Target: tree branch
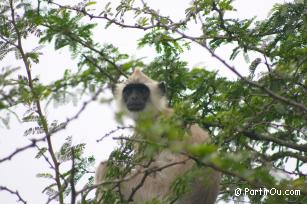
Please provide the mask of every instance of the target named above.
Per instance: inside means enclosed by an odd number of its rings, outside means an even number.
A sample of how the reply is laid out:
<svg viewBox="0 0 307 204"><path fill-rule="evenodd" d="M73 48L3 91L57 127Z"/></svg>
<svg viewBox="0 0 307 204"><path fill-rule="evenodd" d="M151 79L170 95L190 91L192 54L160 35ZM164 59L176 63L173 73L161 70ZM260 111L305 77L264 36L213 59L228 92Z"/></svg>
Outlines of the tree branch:
<svg viewBox="0 0 307 204"><path fill-rule="evenodd" d="M12 190L4 186L0 186L0 191L5 191L9 192L9 193L17 196L18 200L17 202L21 202L25 204L27 204L27 202L22 198L17 190L15 191Z"/></svg>
<svg viewBox="0 0 307 204"><path fill-rule="evenodd" d="M46 119L42 112L41 106L40 102L39 97L34 89L33 81L30 66L30 64L27 56L23 49L22 42L22 37L16 22L15 17L15 12L13 2L13 0L9 0L10 8L11 12L12 24L17 36L17 47L22 57L23 62L27 73L28 83L28 85L32 93L37 110L36 111L39 116L41 125L42 125L44 131L46 136L48 146L48 150L52 159L56 171L55 172L55 176L57 187L59 192L63 191L60 179L59 170L59 164L55 155L51 139L51 134L49 133L48 124ZM64 198L62 192L61 194L60 192L59 197L60 204L64 204Z"/></svg>

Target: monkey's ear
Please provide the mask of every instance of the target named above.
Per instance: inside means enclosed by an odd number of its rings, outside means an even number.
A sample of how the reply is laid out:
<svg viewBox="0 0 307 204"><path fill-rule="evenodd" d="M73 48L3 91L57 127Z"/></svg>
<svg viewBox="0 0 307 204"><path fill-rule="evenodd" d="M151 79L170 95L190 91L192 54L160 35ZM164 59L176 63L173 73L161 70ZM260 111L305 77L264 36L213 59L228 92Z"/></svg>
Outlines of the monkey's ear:
<svg viewBox="0 0 307 204"><path fill-rule="evenodd" d="M159 88L163 96L164 95L166 94L166 83L164 82L160 82L158 85Z"/></svg>

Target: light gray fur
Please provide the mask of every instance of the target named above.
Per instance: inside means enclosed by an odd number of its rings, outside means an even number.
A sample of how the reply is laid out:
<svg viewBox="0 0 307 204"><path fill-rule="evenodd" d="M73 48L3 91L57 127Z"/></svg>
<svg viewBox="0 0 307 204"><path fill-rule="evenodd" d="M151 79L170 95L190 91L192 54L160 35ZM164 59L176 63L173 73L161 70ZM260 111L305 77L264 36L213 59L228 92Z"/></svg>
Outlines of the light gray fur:
<svg viewBox="0 0 307 204"><path fill-rule="evenodd" d="M154 157L154 162L151 163L150 167L161 167L174 162L182 162L149 175L141 187L136 192L133 197L133 203L141 204L156 199L163 201L171 194L171 186L176 179L196 167L195 165L195 161L180 153L174 153L169 150L163 150ZM193 180L187 192L179 199L174 204L214 204L219 192L219 186L221 174L211 168L200 166L200 175ZM167 108L167 101L164 95L159 92L158 85L159 83L151 79L141 72L140 70L136 69L132 75L123 83L116 86L114 95L122 112L136 120L138 117L138 113L132 113L128 110L123 101L122 92L125 86L130 83L142 83L149 87L151 93L149 101L144 111L148 111L152 112L156 115L165 112L172 113L171 109ZM144 175L144 168L139 166L138 168L134 169L128 177L131 176L131 179L120 183L120 188L124 200L128 199L132 191L141 181ZM190 144L209 143L210 139L207 132L205 131L196 124L193 124L187 127L187 131L190 136L187 142ZM96 171L95 182L96 184L103 183L107 166L107 162L101 162ZM98 193L97 200L101 199L101 194Z"/></svg>

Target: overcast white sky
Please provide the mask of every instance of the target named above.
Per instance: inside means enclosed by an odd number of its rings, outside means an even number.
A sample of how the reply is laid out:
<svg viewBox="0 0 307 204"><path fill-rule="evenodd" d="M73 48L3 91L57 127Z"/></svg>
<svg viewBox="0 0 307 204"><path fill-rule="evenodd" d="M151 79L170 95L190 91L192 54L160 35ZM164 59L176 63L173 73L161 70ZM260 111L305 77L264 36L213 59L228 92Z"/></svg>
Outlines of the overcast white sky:
<svg viewBox="0 0 307 204"><path fill-rule="evenodd" d="M114 117L115 108L113 104L109 105L102 105L98 103L92 103L84 112L78 120L72 122L69 126L67 130L61 132L54 137L54 146L58 149L68 135L73 136L74 143L86 143L86 155L95 155L97 164L101 160L106 159L117 143L108 138L99 144L96 140L117 126ZM37 149L28 150L14 157L11 161L0 164L0 185L7 186L12 189L18 189L23 198L31 204L37 204L46 203L47 197L40 192L48 185L49 181L41 178L36 178L36 174L48 171L49 167L43 159L40 160L34 159ZM137 58L146 57L146 62L149 62L155 55L154 48L137 49L136 45L136 41L143 36L144 32L135 30L123 29L113 26L106 30L103 29L103 25L101 21L97 21L99 25L94 32L94 36L95 40L101 43L111 43L120 48L121 51ZM40 59L40 63L32 67L34 73L39 77L41 81L48 83L60 78L66 68L76 69L76 62L71 59L69 52L65 49L58 51L54 51L52 46L46 46ZM28 139L22 136L28 125L21 124L13 118L10 125L11 129L6 129L0 126L0 159L14 151L16 147L20 147L28 144ZM250 18L257 15L258 20L265 19L273 4L285 2L281 0L238 0L233 3L238 12L231 14L232 17L245 18ZM234 77L231 73L214 60L204 49L196 45L192 45L191 50L183 54L182 59L188 61L191 67L199 65L203 65L213 70L219 70L220 75L232 78ZM150 1L153 8L160 10L162 14L180 18L184 17L184 10L191 1L183 0L157 0ZM46 113L49 121L56 119L60 121L75 114L82 104L81 102L74 106L71 104L59 107L49 106ZM0 204L15 204L17 198L5 192L0 192ZM0 68L10 65L13 67L20 65L11 55L0 62ZM246 65L242 57L233 63L240 71L247 72ZM27 39L24 43L29 51L36 46L36 39ZM18 114L23 114L25 110L22 106L16 109ZM217 50L220 55L226 54L229 49ZM191 30L196 34L197 30ZM110 97L110 92L106 94Z"/></svg>

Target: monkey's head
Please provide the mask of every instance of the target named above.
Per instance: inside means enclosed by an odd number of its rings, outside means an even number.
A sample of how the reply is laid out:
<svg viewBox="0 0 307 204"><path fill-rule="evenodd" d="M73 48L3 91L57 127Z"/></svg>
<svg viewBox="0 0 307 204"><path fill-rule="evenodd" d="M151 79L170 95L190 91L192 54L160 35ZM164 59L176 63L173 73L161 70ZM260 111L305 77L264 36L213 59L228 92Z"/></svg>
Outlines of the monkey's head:
<svg viewBox="0 0 307 204"><path fill-rule="evenodd" d="M151 79L143 73L139 69L135 69L132 75L128 77L126 81L116 86L114 92L115 97L118 102L120 110L122 111L134 119L138 118L139 114L146 113L148 112L152 114L157 114L167 108L167 101L165 95L165 90L166 90L164 82L158 82Z"/></svg>

